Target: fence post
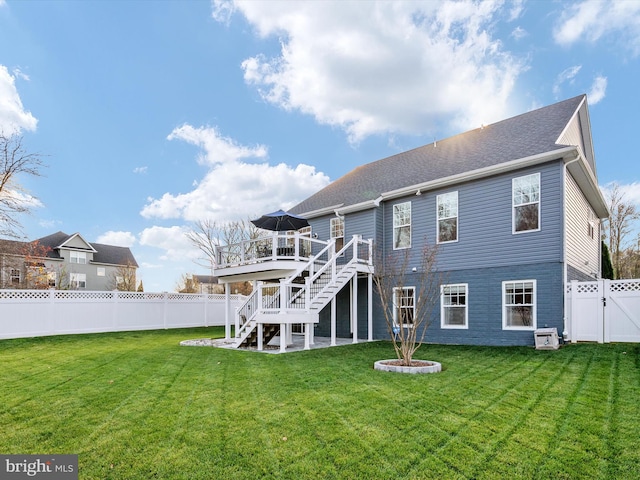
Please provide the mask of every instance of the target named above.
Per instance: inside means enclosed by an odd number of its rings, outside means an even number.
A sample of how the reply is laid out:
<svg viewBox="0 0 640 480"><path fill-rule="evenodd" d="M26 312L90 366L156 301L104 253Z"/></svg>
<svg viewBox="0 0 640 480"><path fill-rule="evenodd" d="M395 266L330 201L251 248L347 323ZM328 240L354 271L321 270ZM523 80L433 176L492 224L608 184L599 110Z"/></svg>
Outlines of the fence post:
<svg viewBox="0 0 640 480"><path fill-rule="evenodd" d="M48 316L48 322L50 333L55 334L55 319L56 317L55 312L56 308L55 301L55 289L51 288L49 291L50 309L50 313Z"/></svg>
<svg viewBox="0 0 640 480"><path fill-rule="evenodd" d="M209 295L206 293L204 293L204 326L207 327L209 326L208 321L208 311Z"/></svg>
<svg viewBox="0 0 640 480"><path fill-rule="evenodd" d="M607 315L608 310L607 308L607 304L610 300L610 294L611 280L603 279L600 283L602 303L601 315L602 323L602 342L598 343L610 343L611 331L610 319L610 315Z"/></svg>
<svg viewBox="0 0 640 480"><path fill-rule="evenodd" d="M164 329L167 329L167 319L168 311L167 313L168 307L168 292L164 291L166 292L163 292L163 323Z"/></svg>
<svg viewBox="0 0 640 480"><path fill-rule="evenodd" d="M112 311L112 327L116 332L118 329L118 311L119 293L116 289L112 293L112 306L113 304Z"/></svg>

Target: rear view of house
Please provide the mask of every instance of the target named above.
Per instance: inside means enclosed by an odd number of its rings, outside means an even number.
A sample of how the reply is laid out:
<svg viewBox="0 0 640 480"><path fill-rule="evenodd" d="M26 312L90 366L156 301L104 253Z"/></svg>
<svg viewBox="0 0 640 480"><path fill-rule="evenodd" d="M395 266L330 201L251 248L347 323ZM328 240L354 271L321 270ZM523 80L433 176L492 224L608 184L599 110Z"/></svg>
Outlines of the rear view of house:
<svg viewBox="0 0 640 480"><path fill-rule="evenodd" d="M425 243L438 246L438 269L446 280L440 287L440 303L428 328L427 341L437 343L500 345L532 345L536 328L556 328L560 334L565 330L565 292L568 281L597 278L600 273L600 222L609 215L598 185L586 95L580 96L358 167L294 207L291 211L309 220L310 228L304 234L333 244L337 250L353 238L369 240L385 257L409 253L409 269L402 292L397 295L406 301L395 308L411 308L418 276L428 274L417 269ZM319 312L314 331L317 336L333 331L339 336L388 338L386 325L370 287L370 271L364 269L355 274L351 282L335 292L332 305ZM226 284L225 272L234 273L221 267L214 273ZM251 276L252 269L247 261L245 277ZM286 278L273 270L269 278ZM265 271L255 278L267 278ZM408 317L400 311L396 318Z"/></svg>

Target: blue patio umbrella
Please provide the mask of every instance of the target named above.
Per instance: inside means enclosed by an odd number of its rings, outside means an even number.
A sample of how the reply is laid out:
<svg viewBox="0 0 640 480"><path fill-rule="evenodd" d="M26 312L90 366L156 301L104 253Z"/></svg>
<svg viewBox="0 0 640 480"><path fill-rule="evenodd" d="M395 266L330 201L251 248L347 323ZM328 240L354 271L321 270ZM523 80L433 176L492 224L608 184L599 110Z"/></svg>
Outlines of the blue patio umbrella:
<svg viewBox="0 0 640 480"><path fill-rule="evenodd" d="M251 221L256 227L267 230L276 231L296 231L309 225L308 221L304 218L279 209L278 211L262 215L260 218Z"/></svg>

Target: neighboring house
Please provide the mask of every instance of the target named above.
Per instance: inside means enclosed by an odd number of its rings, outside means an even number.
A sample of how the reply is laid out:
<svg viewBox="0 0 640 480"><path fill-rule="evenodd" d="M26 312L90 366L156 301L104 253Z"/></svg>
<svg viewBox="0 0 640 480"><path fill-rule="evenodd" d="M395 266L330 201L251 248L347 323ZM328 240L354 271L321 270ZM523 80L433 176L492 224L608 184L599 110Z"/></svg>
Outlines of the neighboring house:
<svg viewBox="0 0 640 480"><path fill-rule="evenodd" d="M441 287L440 304L429 327L426 341L435 343L501 345L532 345L536 328L555 327L561 335L565 328L565 294L568 281L593 279L600 275L600 221L608 217L607 207L598 186L586 95L570 99L358 167L294 207L291 212L309 219L314 238L332 240L337 246L347 244L355 235L369 240L386 255L410 251L412 268L417 265L425 242L438 246L438 268L447 280ZM325 303L312 321L316 335L351 336L355 338L388 338L388 331L371 284L370 272L361 267L351 278L348 288L333 289L331 303ZM269 278L262 265L248 258L239 266L224 262L223 254L215 273L226 284L225 274L257 279ZM404 292L399 292L406 305L412 305L412 279L421 272L408 272ZM297 266L298 278L311 277L319 262L311 261L308 268ZM288 278L283 259L279 259L282 269L274 264L271 278ZM257 323L276 323L277 318L257 315ZM303 296L290 290L282 299L291 302L292 296ZM313 311L313 300L304 308ZM257 310L267 311L264 303Z"/></svg>
<svg viewBox="0 0 640 480"><path fill-rule="evenodd" d="M30 242L23 242L7 240L0 240L0 288L47 288L97 290L135 290L136 282L135 273L138 265L129 248L88 242L78 233L71 235L62 232L58 232Z"/></svg>
<svg viewBox="0 0 640 480"><path fill-rule="evenodd" d="M193 278L197 281L198 289L197 293L204 294L209 294L220 293L224 290L221 290L222 287L219 283L217 277L209 275L193 275Z"/></svg>

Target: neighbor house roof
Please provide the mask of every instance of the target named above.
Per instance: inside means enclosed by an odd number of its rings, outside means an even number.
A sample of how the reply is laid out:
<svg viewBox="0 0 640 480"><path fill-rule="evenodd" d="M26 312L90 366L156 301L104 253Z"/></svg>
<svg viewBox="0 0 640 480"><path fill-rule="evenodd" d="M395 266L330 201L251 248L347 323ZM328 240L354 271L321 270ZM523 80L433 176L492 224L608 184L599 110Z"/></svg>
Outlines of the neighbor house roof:
<svg viewBox="0 0 640 480"><path fill-rule="evenodd" d="M576 97L414 149L391 156L356 168L291 209L293 213L306 215L310 218L325 213L330 209L343 209L356 205L370 205L381 199L383 194L402 190L412 186L417 189L422 185L428 186L437 180L445 178L457 179L470 172L492 171L492 167L521 159L557 153L557 158L576 150L574 146L556 143L572 118L586 100L585 94Z"/></svg>
<svg viewBox="0 0 640 480"><path fill-rule="evenodd" d="M127 265L139 267L132 253L128 247L124 247L94 243L89 244L86 240L87 248L67 247L76 250L93 251L93 263L101 263L113 265ZM79 236L78 234L70 235L60 231L36 240L41 245L50 248L47 257L52 258L60 259L59 251L59 247L64 246L67 241L74 237Z"/></svg>

